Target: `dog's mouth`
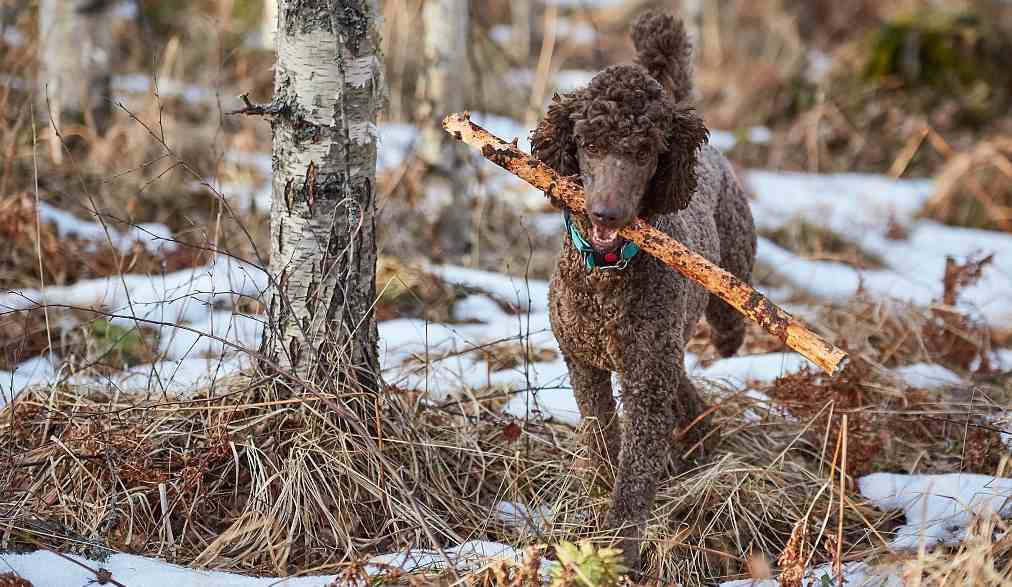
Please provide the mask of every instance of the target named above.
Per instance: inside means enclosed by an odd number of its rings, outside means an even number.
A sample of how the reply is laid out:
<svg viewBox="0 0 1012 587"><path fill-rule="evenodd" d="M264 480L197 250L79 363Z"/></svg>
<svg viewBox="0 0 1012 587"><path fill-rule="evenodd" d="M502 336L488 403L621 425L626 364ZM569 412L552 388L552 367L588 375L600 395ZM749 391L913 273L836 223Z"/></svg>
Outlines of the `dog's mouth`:
<svg viewBox="0 0 1012 587"><path fill-rule="evenodd" d="M590 243L599 253L605 253L615 251L619 246L622 239L618 235L618 230L598 225L592 223L589 238Z"/></svg>

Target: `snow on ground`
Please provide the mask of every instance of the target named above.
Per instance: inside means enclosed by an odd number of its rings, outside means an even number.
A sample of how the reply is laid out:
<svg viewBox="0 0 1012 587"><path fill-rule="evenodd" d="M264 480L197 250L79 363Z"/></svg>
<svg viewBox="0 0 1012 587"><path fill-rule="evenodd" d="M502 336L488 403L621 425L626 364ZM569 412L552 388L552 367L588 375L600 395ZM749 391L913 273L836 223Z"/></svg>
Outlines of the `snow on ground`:
<svg viewBox="0 0 1012 587"><path fill-rule="evenodd" d="M110 322L126 328L141 326L158 331L159 349L165 360L157 364L130 369L108 383L133 390L180 390L197 385L208 385L215 374L227 375L233 373L246 363L232 351L257 348L262 332L262 318L231 312L242 297L261 299L267 286L267 275L257 267L221 255L216 261L208 265L161 275L126 275L82 281L69 286L48 288L43 292L36 290L18 290L0 294L0 314L15 310L31 309L43 305L96 309L108 312ZM0 372L0 406L30 384L53 382L59 374L58 370L33 360L21 365L12 373Z"/></svg>
<svg viewBox="0 0 1012 587"><path fill-rule="evenodd" d="M125 585L135 586L150 585L171 585L175 587L283 587L323 587L335 576L323 577L319 576L284 579L264 577L250 577L229 573L193 569L170 564L156 559L117 553L104 562L97 562L74 555L68 556L94 569L104 568L112 573L112 578ZM39 551L28 554L0 554L0 570L13 572L37 586L54 587L78 587L95 583L95 574L50 552Z"/></svg>
<svg viewBox="0 0 1012 587"><path fill-rule="evenodd" d="M908 475L885 473L875 473L858 479L860 494L882 510L903 510L907 522L897 530L891 545L896 550L917 550L921 544L929 548L938 544L953 545L963 540L973 517L995 514L1005 517L1012 515L1012 479L981 475L956 473L932 475Z"/></svg>
<svg viewBox="0 0 1012 587"><path fill-rule="evenodd" d="M224 256L219 256L217 260L208 265L160 275L127 275L85 280L69 286L49 287L42 291L31 289L13 290L0 294L0 312L29 309L45 304L52 305L104 309L113 315L113 320L131 327L136 319L146 326L151 321L172 324L181 321L205 326L214 322L216 308L234 306L240 297L260 298L267 286L267 276L262 270L252 265Z"/></svg>
<svg viewBox="0 0 1012 587"><path fill-rule="evenodd" d="M543 533L554 516L552 509L543 505L536 508L532 508L515 502L507 501L501 501L495 505L495 514L496 518L512 529L538 533Z"/></svg>
<svg viewBox="0 0 1012 587"><path fill-rule="evenodd" d="M861 562L850 562L843 565L843 573L846 587L903 587L904 583L898 569L891 567L876 568ZM834 578L831 563L817 567L806 572L802 580L803 587L824 587L830 585L834 586L838 584ZM718 587L780 587L780 582L774 579L759 580L749 579L722 582Z"/></svg>
<svg viewBox="0 0 1012 587"><path fill-rule="evenodd" d="M599 34L593 25L581 20L575 20L564 17L558 17L555 21L555 30L557 37L560 41L575 45L589 45L595 43Z"/></svg>
<svg viewBox="0 0 1012 587"><path fill-rule="evenodd" d="M96 246L102 243L108 243L122 253L129 253L135 243L141 243L145 249L153 254L163 254L175 251L177 244L172 240L172 232L166 225L158 223L147 223L132 225L125 233L118 230L109 222L95 222L81 219L74 215L44 202L40 202L38 208L39 219L43 222L54 224L59 238L75 237L81 240L93 242Z"/></svg>
<svg viewBox="0 0 1012 587"><path fill-rule="evenodd" d="M851 299L859 287L874 295L891 297L919 304L928 304L941 298L946 255L959 259L979 253L994 254L994 260L977 283L962 290L960 304L993 324L1012 324L1012 234L948 226L914 218L932 192L932 182L924 180L896 180L885 177L856 174L822 175L752 171L744 178L756 196L752 204L753 215L759 228L775 229L800 218L845 235L861 235L856 243L866 251L880 257L887 267L881 269L858 270L842 263L804 259L764 239L760 239L758 258L795 286L830 301ZM887 237L890 225L895 223L906 228L909 238L893 241Z"/></svg>
<svg viewBox="0 0 1012 587"><path fill-rule="evenodd" d="M727 382L737 385L750 381L762 383L771 382L787 373L795 372L810 364L801 355L791 352L738 356L719 360L705 368L690 369L690 374L696 377Z"/></svg>
<svg viewBox="0 0 1012 587"><path fill-rule="evenodd" d="M203 85L189 83L169 78L155 79L151 74L129 74L120 76L113 76L111 84L117 100L130 104L131 98L140 96L146 99L151 94L156 92L161 98L170 97L179 98L190 104L198 104L211 101L216 95L215 91ZM238 108L240 104L233 96L220 96L230 103L225 108L233 107Z"/></svg>
<svg viewBox="0 0 1012 587"><path fill-rule="evenodd" d="M175 587L322 587L338 577L334 575L285 578L265 577L252 577L223 572L193 569L170 564L156 559L124 554L115 554L102 563L73 555L67 556L96 570L101 568L110 571L114 580L126 585L171 585ZM376 575L395 569L407 572L446 568L448 560L457 570L464 571L474 569L489 563L493 559L521 560L522 555L509 546L493 542L474 540L452 547L447 547L443 551L419 549L375 556L366 567L367 574ZM38 551L28 554L0 554L0 572L12 571L37 586L54 587L78 587L95 582L95 574L88 570L51 552Z"/></svg>
<svg viewBox="0 0 1012 587"><path fill-rule="evenodd" d="M283 578L247 576L217 571L190 569L155 559L117 553L101 563L74 555L67 556L95 570L103 569L109 571L113 579L125 585L171 585L178 587L322 587L335 579L336 575ZM462 572L487 565L494 559L521 561L523 555L508 545L485 541L469 541L458 546L446 548L442 551L415 549L401 553L394 553L373 557L365 570L372 575L395 569L407 572L446 568L447 560ZM34 553L0 555L0 565L36 585L50 587L77 587L95 582L95 573L50 552L39 551ZM903 585L897 570L889 567L878 569L859 562L845 563L843 570L847 587L899 587ZM804 587L818 587L825 584L825 577L832 577L831 566L824 565L807 572L803 583ZM749 579L721 583L719 587L779 587L779 582L773 580L757 581ZM553 563L542 560L541 574L546 577Z"/></svg>
<svg viewBox="0 0 1012 587"><path fill-rule="evenodd" d="M45 385L56 379L57 373L52 360L47 357L38 356L21 363L13 372L0 371L0 409L21 391L31 385Z"/></svg>
<svg viewBox="0 0 1012 587"><path fill-rule="evenodd" d="M723 130L710 130L709 144L722 151L728 151L735 147L738 143L767 144L772 140L772 132L766 127L751 127L742 132L734 132Z"/></svg>
<svg viewBox="0 0 1012 587"><path fill-rule="evenodd" d="M917 363L893 369L893 373L908 386L923 389L930 389L959 384L963 382L962 377L942 365L923 363Z"/></svg>
<svg viewBox="0 0 1012 587"><path fill-rule="evenodd" d="M412 549L405 552L380 555L372 558L366 570L372 575L386 570L396 569L408 572L426 570L436 570L448 568L447 561L457 570L473 570L485 565L495 559L501 559L517 561L522 560L522 554L511 547L500 543L477 540L472 540L458 546L448 547L441 552L436 550Z"/></svg>

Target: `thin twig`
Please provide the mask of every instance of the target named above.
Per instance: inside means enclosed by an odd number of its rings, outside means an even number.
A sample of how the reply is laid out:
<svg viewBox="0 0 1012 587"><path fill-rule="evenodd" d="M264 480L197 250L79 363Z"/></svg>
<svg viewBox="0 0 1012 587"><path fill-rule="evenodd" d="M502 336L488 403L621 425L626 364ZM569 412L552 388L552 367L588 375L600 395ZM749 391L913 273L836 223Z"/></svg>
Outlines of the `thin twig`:
<svg viewBox="0 0 1012 587"><path fill-rule="evenodd" d="M244 103L243 107L237 110L227 112L226 114L231 115L266 116L270 117L280 115L286 111L286 107L275 102L264 104L255 104L250 101L248 93L243 93L238 98Z"/></svg>

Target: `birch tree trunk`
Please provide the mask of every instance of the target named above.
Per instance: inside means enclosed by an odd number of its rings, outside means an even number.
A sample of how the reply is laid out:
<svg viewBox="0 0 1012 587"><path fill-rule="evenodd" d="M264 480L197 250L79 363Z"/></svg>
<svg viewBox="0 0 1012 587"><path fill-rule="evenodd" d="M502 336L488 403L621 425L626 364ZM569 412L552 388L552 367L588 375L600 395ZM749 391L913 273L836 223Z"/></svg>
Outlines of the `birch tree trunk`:
<svg viewBox="0 0 1012 587"><path fill-rule="evenodd" d="M110 57L112 49L112 36L108 8L111 2L99 0L39 0L39 46L38 50L39 68L36 106L42 114L49 110L59 126L62 116L81 116L101 134L106 130L111 112Z"/></svg>
<svg viewBox="0 0 1012 587"><path fill-rule="evenodd" d="M526 64L530 56L532 34L533 0L513 0L510 5L512 29L510 50L512 58L520 65Z"/></svg>
<svg viewBox="0 0 1012 587"><path fill-rule="evenodd" d="M435 240L440 254L458 255L467 252L470 232L471 207L469 197L469 183L466 179L466 152L454 141L448 140L440 125L443 117L446 113L466 110L466 98L470 90L469 35L470 24L468 0L425 0L422 11L426 65L419 116L423 126L418 152L431 171L428 178L429 215L435 216Z"/></svg>
<svg viewBox="0 0 1012 587"><path fill-rule="evenodd" d="M378 8L375 0L280 0L273 113L273 185L270 268L274 286L262 351L280 365L311 381L375 391L379 388L378 334L374 318L376 246L375 225L376 116L382 100L383 84L382 62L379 57Z"/></svg>
<svg viewBox="0 0 1012 587"><path fill-rule="evenodd" d="M702 42L703 0L681 0L681 16L684 24L690 36L691 41L695 47L700 47Z"/></svg>
<svg viewBox="0 0 1012 587"><path fill-rule="evenodd" d="M261 23L260 40L263 47L267 49L273 49L275 46L276 33L278 22L278 4L279 0L263 0L263 11L261 19Z"/></svg>

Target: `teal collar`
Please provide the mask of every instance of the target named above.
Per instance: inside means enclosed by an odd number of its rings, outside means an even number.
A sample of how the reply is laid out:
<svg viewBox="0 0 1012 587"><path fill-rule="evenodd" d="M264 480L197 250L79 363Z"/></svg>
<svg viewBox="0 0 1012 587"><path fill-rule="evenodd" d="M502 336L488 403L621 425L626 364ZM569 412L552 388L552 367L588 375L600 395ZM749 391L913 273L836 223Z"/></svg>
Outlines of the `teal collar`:
<svg viewBox="0 0 1012 587"><path fill-rule="evenodd" d="M641 247L630 241L625 242L618 253L611 252L604 254L599 253L593 247L583 236L571 218L570 212L567 208L564 212L564 224L575 247L582 255L588 271L597 268L604 270L622 270L626 268L631 260L636 256Z"/></svg>

